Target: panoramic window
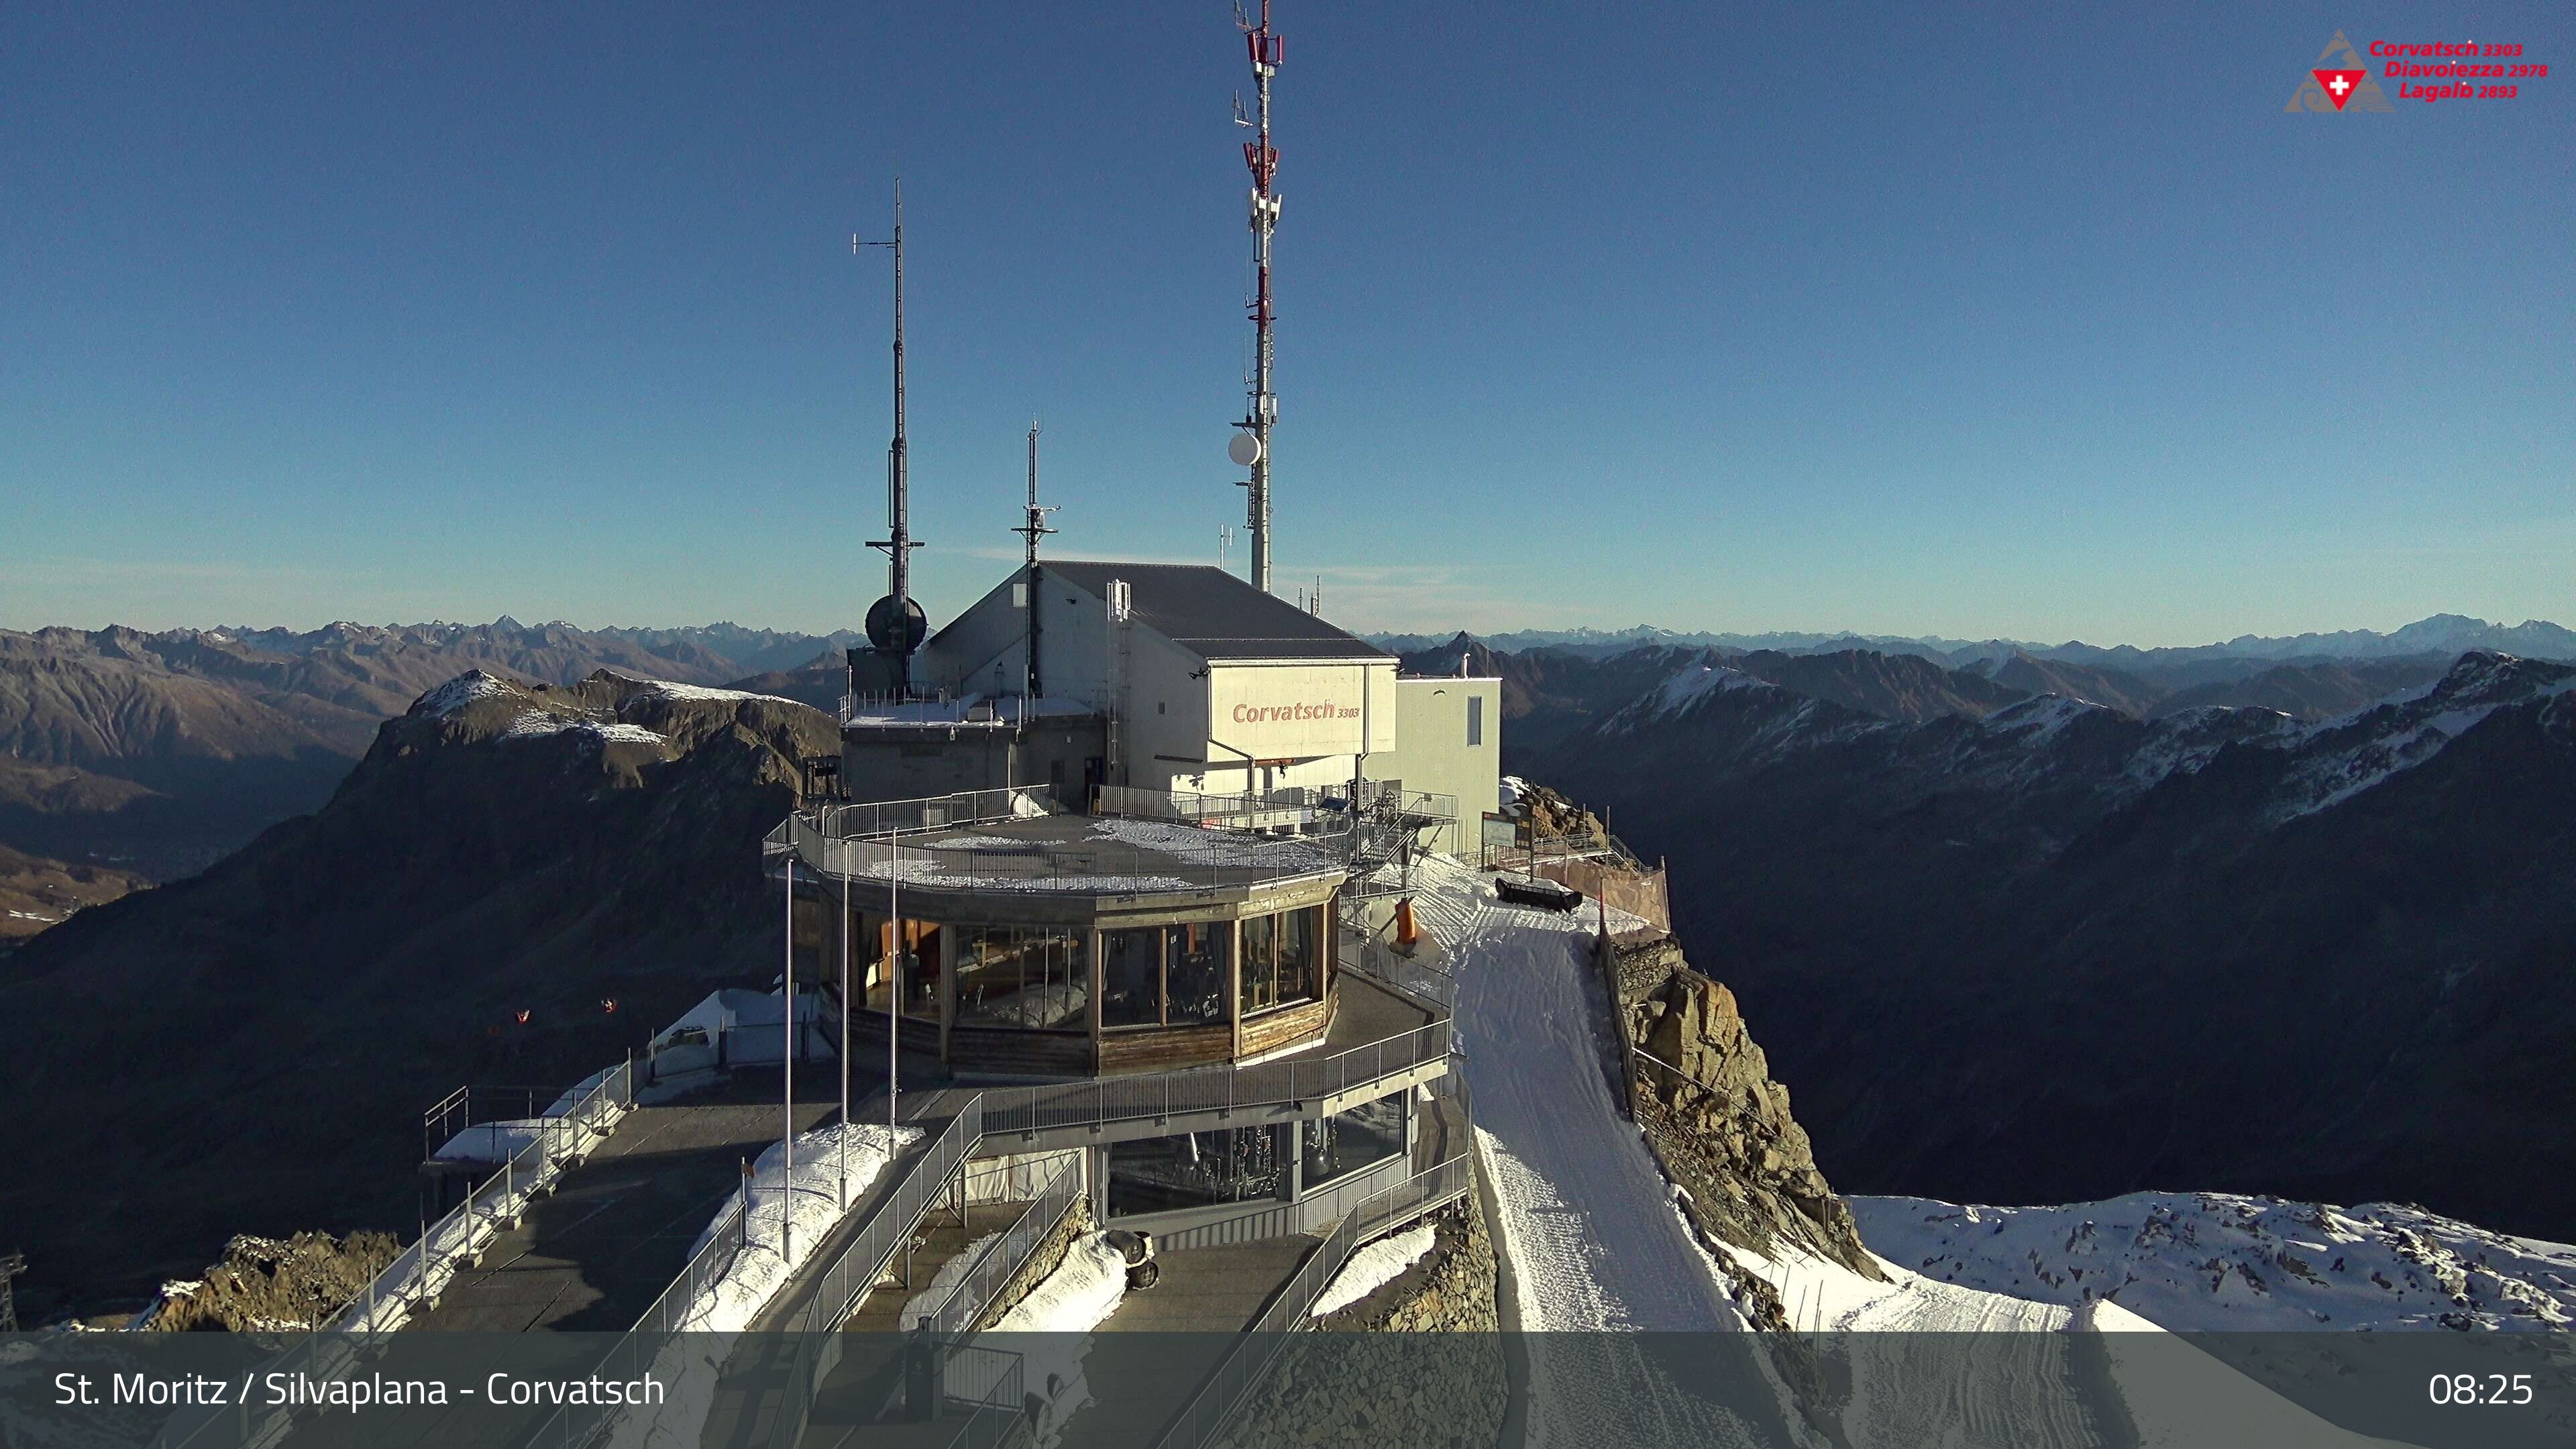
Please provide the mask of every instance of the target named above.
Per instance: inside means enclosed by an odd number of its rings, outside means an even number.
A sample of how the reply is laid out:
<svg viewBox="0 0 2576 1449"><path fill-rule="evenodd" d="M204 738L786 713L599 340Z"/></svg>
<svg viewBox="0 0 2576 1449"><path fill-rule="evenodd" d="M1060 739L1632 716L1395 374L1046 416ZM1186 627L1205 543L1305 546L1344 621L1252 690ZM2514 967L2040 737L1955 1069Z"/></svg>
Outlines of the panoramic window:
<svg viewBox="0 0 2576 1449"><path fill-rule="evenodd" d="M1227 944L1232 933L1229 922L1208 922L1164 927L1166 975L1166 1021L1171 1024L1219 1023L1229 1020Z"/></svg>
<svg viewBox="0 0 2576 1449"><path fill-rule="evenodd" d="M1484 736L1484 699L1480 696L1470 696L1466 701L1466 744L1471 747L1481 746Z"/></svg>
<svg viewBox="0 0 2576 1449"><path fill-rule="evenodd" d="M1160 1024L1162 1018L1161 927L1101 933L1102 975L1101 1021L1104 1028Z"/></svg>
<svg viewBox="0 0 2576 1449"><path fill-rule="evenodd" d="M1321 1119L1300 1125L1302 1185L1311 1189L1403 1153L1405 1145L1404 1093L1398 1092Z"/></svg>
<svg viewBox="0 0 2576 1449"><path fill-rule="evenodd" d="M1109 1149L1109 1211L1116 1216L1277 1197L1285 1165L1278 1149L1279 1138L1272 1128L1254 1127L1184 1134L1113 1144Z"/></svg>
<svg viewBox="0 0 2576 1449"><path fill-rule="evenodd" d="M1242 990L1245 1014L1283 1005L1319 999L1322 991L1325 923L1322 905L1269 916L1246 918L1242 923Z"/></svg>
<svg viewBox="0 0 2576 1449"><path fill-rule="evenodd" d="M1087 1030L1088 974L1084 934L1043 928L982 927L966 929L959 940L955 964L955 1020L959 1025L1076 1031Z"/></svg>

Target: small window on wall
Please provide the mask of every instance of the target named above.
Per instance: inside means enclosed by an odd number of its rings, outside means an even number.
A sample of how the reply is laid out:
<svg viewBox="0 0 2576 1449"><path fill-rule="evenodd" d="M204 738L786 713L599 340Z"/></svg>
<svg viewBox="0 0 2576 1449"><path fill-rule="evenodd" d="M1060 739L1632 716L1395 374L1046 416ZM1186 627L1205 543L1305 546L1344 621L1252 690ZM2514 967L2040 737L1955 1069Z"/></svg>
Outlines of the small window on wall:
<svg viewBox="0 0 2576 1449"><path fill-rule="evenodd" d="M1321 999L1326 955L1324 907L1316 906L1269 916L1246 918L1242 924L1242 972L1243 1010L1248 1014L1278 1006Z"/></svg>
<svg viewBox="0 0 2576 1449"><path fill-rule="evenodd" d="M1404 1093L1399 1092L1324 1118L1300 1124L1302 1187L1313 1188L1400 1154L1405 1149Z"/></svg>
<svg viewBox="0 0 2576 1449"><path fill-rule="evenodd" d="M1484 737L1484 700L1482 696L1470 695L1466 701L1466 745L1473 747L1482 745Z"/></svg>
<svg viewBox="0 0 2576 1449"><path fill-rule="evenodd" d="M1112 1217L1276 1197L1285 1174L1280 1135L1267 1127L1225 1129L1112 1144L1108 1150L1108 1199Z"/></svg>

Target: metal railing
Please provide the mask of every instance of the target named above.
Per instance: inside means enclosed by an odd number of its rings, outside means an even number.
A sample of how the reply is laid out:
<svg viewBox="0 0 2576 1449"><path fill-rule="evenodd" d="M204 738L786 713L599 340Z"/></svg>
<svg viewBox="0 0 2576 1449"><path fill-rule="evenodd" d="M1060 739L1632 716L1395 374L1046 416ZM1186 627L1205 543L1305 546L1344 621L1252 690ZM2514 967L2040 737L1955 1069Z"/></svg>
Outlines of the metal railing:
<svg viewBox="0 0 2576 1449"><path fill-rule="evenodd" d="M1454 975L1427 960L1402 955L1374 936L1359 939L1356 952L1346 950L1341 959L1343 966L1355 966L1368 978L1446 1012L1453 1010L1458 986Z"/></svg>
<svg viewBox="0 0 2576 1449"><path fill-rule="evenodd" d="M944 1337L972 1332L1010 1278L1020 1270L1082 1192L1082 1174L1071 1160L1059 1160L1039 1191L1013 1223L996 1238L927 1317L931 1331ZM899 1324L905 1331L921 1328L919 1321Z"/></svg>
<svg viewBox="0 0 2576 1449"><path fill-rule="evenodd" d="M834 840L886 839L903 833L1043 815L1065 813L1051 786L1031 785L971 791L894 801L816 806L791 818L810 819L809 828L818 837Z"/></svg>
<svg viewBox="0 0 2576 1449"><path fill-rule="evenodd" d="M459 1087L423 1112L423 1161L433 1160L461 1134L477 1126L537 1123L536 1131L545 1133L553 1156L565 1156L577 1142L578 1125L557 1111L573 1106L563 1100L568 1094L533 1087L469 1086ZM469 1151L452 1160L500 1162L509 1154L472 1156ZM494 1146L508 1139L496 1131L491 1140Z"/></svg>
<svg viewBox="0 0 2576 1449"><path fill-rule="evenodd" d="M1452 1033L1446 1020L1320 1058L1294 1058L1240 1067L1227 1066L1138 1077L985 1089L979 1096L985 1135L1033 1134L1047 1130L1169 1118L1181 1114L1296 1104L1336 1096L1446 1057Z"/></svg>
<svg viewBox="0 0 2576 1449"><path fill-rule="evenodd" d="M799 1344L776 1423L782 1436L793 1433L838 1359L838 1336L832 1333L880 1282L930 1210L984 1142L999 1135L1161 1118L1180 1113L1303 1103L1368 1086L1447 1057L1451 1036L1445 1020L1325 1057L1132 1078L984 1090L968 1100L928 1146L892 1168L902 1174L850 1243L831 1260L804 1305L780 1329L797 1334ZM705 1287L723 1274L743 1238L738 1202L683 1271L602 1363L601 1377L638 1377L662 1353ZM963 1335L1080 1191L1080 1175L1067 1165L1050 1178L1034 1205L980 1261L934 1318L939 1335ZM586 1442L616 1416L611 1406L569 1406L556 1412L529 1444L570 1446ZM1344 1224L1365 1221L1423 1176L1373 1194Z"/></svg>
<svg viewBox="0 0 2576 1449"><path fill-rule="evenodd" d="M1288 1336L1311 1323L1311 1309L1358 1248L1395 1227L1465 1197L1473 1189L1472 1162L1463 1151L1372 1195L1346 1216L1237 1340L1224 1358L1155 1443L1157 1449L1201 1449L1227 1430L1246 1398L1268 1374L1286 1346Z"/></svg>
<svg viewBox="0 0 2576 1449"><path fill-rule="evenodd" d="M1001 836L930 843L839 836L802 813L782 822L768 843L779 850L793 849L802 862L829 877L891 882L898 874L906 886L952 890L1090 890L1101 893L1208 888L1282 881L1346 871L1350 858L1345 833L1271 838L1240 832L1180 829L1169 839L1143 842L1100 836L1058 840L1022 840ZM811 814L876 807L831 807Z"/></svg>
<svg viewBox="0 0 2576 1449"><path fill-rule="evenodd" d="M563 1095L574 1098L557 1117L568 1137L549 1131L526 1143L370 1280L365 1290L298 1339L262 1370L329 1380L355 1368L361 1351L378 1336L395 1332L414 1311L437 1296L460 1261L481 1251L491 1238L516 1223L535 1194L550 1187L560 1169L556 1149L606 1131L616 1115L632 1105L631 1064L621 1063ZM286 1432L289 1411L282 1407L254 1421L244 1405L234 1413L211 1412L174 1418L154 1441L158 1449L268 1442Z"/></svg>
<svg viewBox="0 0 2576 1449"><path fill-rule="evenodd" d="M327 1329L366 1332L401 1322L423 1302L435 1297L458 1260L476 1254L490 1237L518 1220L532 1194L550 1186L562 1162L591 1138L606 1132L617 1115L633 1105L632 1063L620 1063L563 1095L573 1099L539 1118L549 1125L502 1161L500 1168L477 1184L460 1204L432 1225L368 1283L366 1292L341 1309L323 1326Z"/></svg>

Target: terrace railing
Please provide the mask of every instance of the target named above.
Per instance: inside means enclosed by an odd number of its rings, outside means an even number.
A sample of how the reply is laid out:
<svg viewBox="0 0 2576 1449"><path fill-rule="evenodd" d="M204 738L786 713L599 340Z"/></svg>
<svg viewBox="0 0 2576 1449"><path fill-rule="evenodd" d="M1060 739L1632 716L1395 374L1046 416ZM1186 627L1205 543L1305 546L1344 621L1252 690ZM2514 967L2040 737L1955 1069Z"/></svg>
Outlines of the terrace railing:
<svg viewBox="0 0 2576 1449"><path fill-rule="evenodd" d="M830 877L893 881L924 889L1087 891L1102 894L1219 888L1332 874L1348 870L1350 855L1344 834L1269 839L1236 832L1189 831L1147 844L1101 836L1069 840L1021 840L998 835L982 839L910 842L887 836L837 836L831 821L815 818L843 810L871 810L873 806L832 807L788 818L771 834L770 843Z"/></svg>
<svg viewBox="0 0 2576 1449"><path fill-rule="evenodd" d="M818 838L844 840L886 838L905 833L1065 812L1052 787L1035 785L963 792L898 801L821 805L793 817L807 821Z"/></svg>
<svg viewBox="0 0 2576 1449"><path fill-rule="evenodd" d="M536 1194L550 1188L560 1169L562 1148L607 1131L617 1114L632 1106L632 1066L623 1062L575 1088L550 1116L562 1124L529 1140L371 1279L364 1291L298 1339L263 1370L330 1380L354 1369L364 1348L379 1336L398 1331L407 1318L436 1297L462 1261L482 1251L494 1236L516 1223ZM174 1418L154 1441L158 1449L266 1444L288 1431L288 1410L281 1408L254 1420L247 1412L188 1414Z"/></svg>
<svg viewBox="0 0 2576 1449"><path fill-rule="evenodd" d="M1241 1067L1220 1067L1136 1077L987 1089L978 1096L985 1135L1022 1134L1147 1120L1160 1121L1177 1115L1298 1104L1340 1095L1444 1058L1449 1051L1450 1025L1444 1020L1321 1058L1295 1058Z"/></svg>
<svg viewBox="0 0 2576 1449"><path fill-rule="evenodd" d="M1267 1377L1293 1333L1312 1322L1312 1308L1358 1248L1405 1223L1464 1198L1473 1188L1472 1161L1462 1152L1371 1195L1343 1219L1250 1326L1155 1443L1157 1449L1200 1449L1236 1427L1235 1418L1249 1394Z"/></svg>

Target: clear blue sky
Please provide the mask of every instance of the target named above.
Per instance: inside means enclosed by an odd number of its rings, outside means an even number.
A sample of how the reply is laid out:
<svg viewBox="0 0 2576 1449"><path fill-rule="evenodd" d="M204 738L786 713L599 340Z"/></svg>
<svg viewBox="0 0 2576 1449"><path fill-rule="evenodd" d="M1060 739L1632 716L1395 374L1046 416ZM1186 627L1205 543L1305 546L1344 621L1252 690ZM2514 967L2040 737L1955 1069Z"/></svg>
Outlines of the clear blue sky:
<svg viewBox="0 0 2576 1449"><path fill-rule="evenodd" d="M1281 4L1278 523L1282 589L1322 574L1328 615L1357 628L1822 628L2153 644L2403 622L2436 611L2576 622L2576 23L2563 3L1992 7ZM885 263L850 255L851 232L881 233L896 168L908 195L919 594L938 619L1003 574L1032 414L1067 555L1213 561L1218 524L1242 518L1223 449L1242 407L1245 181L1228 103L1248 83L1226 3L1127 6L15 5L0 13L0 625L562 618L576 623L852 625L882 588L882 456L889 424ZM2400 105L2396 115L2284 115L2282 106L2334 31L2370 38L2512 40L2558 72L2511 101Z"/></svg>

